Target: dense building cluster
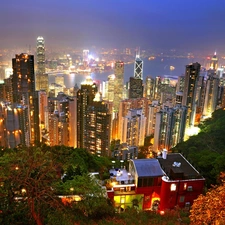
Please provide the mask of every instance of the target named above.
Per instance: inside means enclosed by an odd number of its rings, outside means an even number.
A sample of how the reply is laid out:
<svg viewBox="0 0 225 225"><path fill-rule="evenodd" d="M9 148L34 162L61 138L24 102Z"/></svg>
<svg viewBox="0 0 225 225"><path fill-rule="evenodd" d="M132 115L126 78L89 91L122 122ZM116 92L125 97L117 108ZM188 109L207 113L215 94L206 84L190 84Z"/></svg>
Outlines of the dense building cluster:
<svg viewBox="0 0 225 225"><path fill-rule="evenodd" d="M5 147L13 148L20 144L28 146L41 142L51 146L58 145L85 148L93 154L101 156L115 156L119 159L137 158L137 154L133 150L143 146L146 136L152 136L151 144L149 151L158 153L164 149L169 150L178 143L189 137L194 127L198 124L200 120L210 116L212 112L219 107L223 107L225 103L224 98L224 78L218 69L218 59L216 54L212 57L207 69L202 67L198 62L187 65L184 76L180 76L175 84L170 77L159 77L153 78L149 76L143 82L143 72L144 66L139 49L136 53L136 57L134 61L134 74L124 86L124 61L116 61L114 67L114 74L108 76L108 80L100 84L95 82L88 76L81 86L68 89L64 84L64 77L59 75L55 79L55 83L49 83L49 75L46 71L47 62L45 55L45 42L43 37L37 37L36 64L35 66L34 56L25 53L17 54L12 60L12 75L6 78L0 86L1 90L0 139L0 144ZM93 63L89 55L89 50L83 50L81 69L86 72ZM68 55L62 65L66 65L72 70L72 58ZM117 145L110 145L114 141ZM51 69L49 73L55 71Z"/></svg>

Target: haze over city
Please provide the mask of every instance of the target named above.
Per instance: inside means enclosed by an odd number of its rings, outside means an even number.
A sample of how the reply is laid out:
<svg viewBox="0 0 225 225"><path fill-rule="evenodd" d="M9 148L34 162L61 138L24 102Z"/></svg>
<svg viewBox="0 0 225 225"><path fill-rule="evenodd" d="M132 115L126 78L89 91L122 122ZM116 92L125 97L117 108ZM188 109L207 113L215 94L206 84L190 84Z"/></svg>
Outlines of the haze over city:
<svg viewBox="0 0 225 225"><path fill-rule="evenodd" d="M190 51L202 50L210 52L217 50L224 51L225 32L223 28L225 26L224 13L225 1L193 0L141 0L137 1L123 0L109 0L105 1L89 0L68 0L64 1L56 0L50 0L46 1L42 0L33 2L26 0L20 1L10 0L1 2L0 15L0 27L1 31L0 40L0 48L25 47L29 45L34 46L36 37L40 35L45 38L48 48L72 47L72 48L93 46L102 47L135 47L159 49L180 49Z"/></svg>
<svg viewBox="0 0 225 225"><path fill-rule="evenodd" d="M9 225L56 225L89 224L93 225L182 224L212 224L223 225L225 220L224 200L225 196L225 141L224 137L225 125L225 26L224 14L225 1L191 0L59 0L20 1L8 0L1 3L0 10L0 214L0 224Z"/></svg>

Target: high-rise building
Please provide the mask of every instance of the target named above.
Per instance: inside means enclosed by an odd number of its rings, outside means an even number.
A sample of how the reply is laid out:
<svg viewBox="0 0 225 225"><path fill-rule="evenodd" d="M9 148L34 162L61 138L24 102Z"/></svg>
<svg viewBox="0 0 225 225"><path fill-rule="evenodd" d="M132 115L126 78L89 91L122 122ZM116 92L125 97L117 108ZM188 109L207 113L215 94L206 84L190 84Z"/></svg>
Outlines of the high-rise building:
<svg viewBox="0 0 225 225"><path fill-rule="evenodd" d="M193 63L186 66L185 76L184 87L182 102L182 105L188 107L187 120L186 128L194 126L196 110L196 97L198 80L201 66L198 62L194 63Z"/></svg>
<svg viewBox="0 0 225 225"><path fill-rule="evenodd" d="M38 49L36 49L37 53L36 51L37 57L37 73L35 74L40 75L41 75L45 73L45 42L43 37L39 36L37 39L37 44L36 48Z"/></svg>
<svg viewBox="0 0 225 225"><path fill-rule="evenodd" d="M203 117L210 117L213 112L215 111L217 104L218 93L219 87L219 79L216 74L215 70L209 70L208 73L208 78L206 82L206 86L205 99L204 104Z"/></svg>
<svg viewBox="0 0 225 225"><path fill-rule="evenodd" d="M143 83L142 79L131 77L130 76L130 81L129 96L130 99L142 98L143 96Z"/></svg>
<svg viewBox="0 0 225 225"><path fill-rule="evenodd" d="M216 51L211 59L210 66L211 69L216 70L218 69L218 58L216 53Z"/></svg>
<svg viewBox="0 0 225 225"><path fill-rule="evenodd" d="M114 99L114 86L115 76L116 75L112 74L108 76L108 80L107 82L108 86L107 84L108 88L107 92L108 94L108 99L107 97L108 101L113 101Z"/></svg>
<svg viewBox="0 0 225 225"><path fill-rule="evenodd" d="M143 62L140 58L140 54L141 53L137 52L135 61L134 66L134 77L130 77L129 95L129 98L142 98L143 96L143 80L142 82L143 76Z"/></svg>
<svg viewBox="0 0 225 225"><path fill-rule="evenodd" d="M126 143L130 146L142 146L144 145L144 141L146 126L146 118L143 113L143 110L141 109L130 109L128 112L127 116L123 117L121 123L122 121L122 128L123 126L121 137L122 135L121 142L122 143Z"/></svg>
<svg viewBox="0 0 225 225"><path fill-rule="evenodd" d="M23 105L17 104L13 104L9 102L1 102L0 107L0 140L1 146L11 148L17 147L19 144L28 146L30 143L30 135L29 122L28 124L29 118L29 114L28 107Z"/></svg>
<svg viewBox="0 0 225 225"><path fill-rule="evenodd" d="M49 126L49 130L48 128L49 133L48 144L52 146L57 145L63 145L67 146L76 147L76 109L77 111L76 104L76 98L70 97L66 95L63 93L59 93L57 97L49 98L48 99L48 110Z"/></svg>
<svg viewBox="0 0 225 225"><path fill-rule="evenodd" d="M154 79L149 76L147 77L146 78L146 79L144 87L144 97L145 97L151 100L152 100L154 96L153 92L154 94Z"/></svg>
<svg viewBox="0 0 225 225"><path fill-rule="evenodd" d="M87 122L87 107L92 104L95 97L95 95L97 92L97 87L96 85L90 77L88 77L85 82L81 84L81 87L79 91L78 89L77 96L77 147L80 148L85 148L85 140L87 136L86 124Z"/></svg>
<svg viewBox="0 0 225 225"><path fill-rule="evenodd" d="M185 77L184 76L180 76L179 75L177 84L176 88L176 92L183 92L184 90L184 85Z"/></svg>
<svg viewBox="0 0 225 225"><path fill-rule="evenodd" d="M144 117L147 117L148 113L148 104L151 102L146 98L140 98L138 99L126 99L120 102L120 106L119 110L118 119L119 123L118 124L118 139L122 140L122 136L121 136L123 132L123 126L122 122L123 118L127 116L129 112L129 110L136 109L142 109L142 115L143 113Z"/></svg>
<svg viewBox="0 0 225 225"><path fill-rule="evenodd" d="M100 99L95 98L93 102L87 107L87 117L86 130L87 132L85 140L85 146L88 150L89 152L93 154L97 154L99 156L111 156L110 153L110 147L111 125L111 116L107 107Z"/></svg>
<svg viewBox="0 0 225 225"><path fill-rule="evenodd" d="M146 132L146 136L149 136L154 135L155 126L156 122L156 113L160 111L161 109L161 107L158 101L153 101L152 104L148 105L148 110L146 130L147 130Z"/></svg>
<svg viewBox="0 0 225 225"><path fill-rule="evenodd" d="M134 78L139 79L143 79L143 62L140 58L140 50L139 50L136 55L136 57L134 65Z"/></svg>
<svg viewBox="0 0 225 225"><path fill-rule="evenodd" d="M49 81L48 74L45 73L45 42L43 37L39 36L37 39L36 53L37 57L37 62L36 79L35 86L36 90L41 90L46 91L47 95L49 91Z"/></svg>
<svg viewBox="0 0 225 225"><path fill-rule="evenodd" d="M39 113L39 117L40 137L41 142L42 140L42 136L47 132L48 128L48 97L46 92L44 91L39 91L38 94Z"/></svg>
<svg viewBox="0 0 225 225"><path fill-rule="evenodd" d="M35 92L35 85L34 64L34 57L35 56L22 53L23 54L17 55L16 56L16 57L12 59L13 71L13 76L12 80L13 88L13 101L19 103L25 104L29 104L29 96Z"/></svg>
<svg viewBox="0 0 225 225"><path fill-rule="evenodd" d="M12 59L13 71L12 79L13 95L13 102L19 104L23 105L28 107L29 117L26 123L28 123L30 140L28 145L32 145L40 141L39 124L39 119L38 98L38 94L35 90L35 86L34 63L34 57L35 56L22 53L23 54L17 55L16 56L16 57Z"/></svg>
<svg viewBox="0 0 225 225"><path fill-rule="evenodd" d="M158 152L159 150L166 149L170 149L179 143L183 141L185 132L185 125L187 109L185 106L177 105L179 106L173 107L175 108L163 107L165 108L156 113L156 120L154 134L154 145L153 147L155 152Z"/></svg>
<svg viewBox="0 0 225 225"><path fill-rule="evenodd" d="M119 111L119 106L120 102L123 98L123 94L124 76L124 62L120 61L117 61L115 64L115 72L114 89L114 111L117 112Z"/></svg>
<svg viewBox="0 0 225 225"><path fill-rule="evenodd" d="M155 78L154 89L154 93L153 91L154 95L153 99L156 100L160 101L161 95L161 88L162 84L161 86L162 81L161 77L157 77Z"/></svg>

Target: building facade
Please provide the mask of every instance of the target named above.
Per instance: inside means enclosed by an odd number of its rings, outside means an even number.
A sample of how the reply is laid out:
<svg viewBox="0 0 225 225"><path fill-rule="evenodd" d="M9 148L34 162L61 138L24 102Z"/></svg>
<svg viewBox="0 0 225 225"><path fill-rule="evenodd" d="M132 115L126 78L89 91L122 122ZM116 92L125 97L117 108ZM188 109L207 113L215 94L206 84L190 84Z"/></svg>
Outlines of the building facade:
<svg viewBox="0 0 225 225"><path fill-rule="evenodd" d="M185 76L184 87L182 102L182 106L183 105L188 107L187 120L187 125L186 123L187 128L194 126L195 121L196 109L196 101L197 87L199 76L201 65L197 62L186 66Z"/></svg>
<svg viewBox="0 0 225 225"><path fill-rule="evenodd" d="M172 209L176 206L183 208L185 207L189 209L193 202L199 195L203 193L205 179L200 174L181 154L177 153L171 154L167 154L164 152L163 156L156 159L142 159L130 160L128 171L121 166L121 168L114 168L110 170L110 182L107 187L107 196L115 202L115 206L118 212L124 211L126 208L131 207L141 210L163 211L167 209Z"/></svg>

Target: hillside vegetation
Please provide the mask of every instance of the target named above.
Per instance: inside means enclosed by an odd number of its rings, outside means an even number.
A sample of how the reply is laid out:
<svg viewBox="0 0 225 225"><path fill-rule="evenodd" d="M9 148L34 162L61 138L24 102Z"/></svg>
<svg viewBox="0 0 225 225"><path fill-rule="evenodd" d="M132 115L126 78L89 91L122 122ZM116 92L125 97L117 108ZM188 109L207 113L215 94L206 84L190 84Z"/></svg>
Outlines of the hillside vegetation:
<svg viewBox="0 0 225 225"><path fill-rule="evenodd" d="M191 137L186 141L179 144L171 150L174 152L179 152L183 154L192 164L206 179L206 184L209 188L212 184L216 184L218 182L218 178L221 171L225 171L225 110L219 109L213 113L211 118L208 119L203 122L199 126L201 130L199 134Z"/></svg>

